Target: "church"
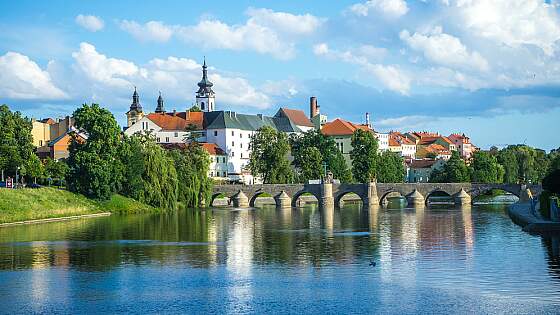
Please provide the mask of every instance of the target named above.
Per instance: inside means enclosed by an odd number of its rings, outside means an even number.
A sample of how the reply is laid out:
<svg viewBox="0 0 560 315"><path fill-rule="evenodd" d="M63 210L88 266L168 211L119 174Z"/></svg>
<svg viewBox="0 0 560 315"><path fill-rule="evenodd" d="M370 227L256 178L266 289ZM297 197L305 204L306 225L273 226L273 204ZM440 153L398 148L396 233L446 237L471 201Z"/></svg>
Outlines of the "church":
<svg viewBox="0 0 560 315"><path fill-rule="evenodd" d="M132 98L132 102L127 113L127 126L124 133L131 136L136 133L149 132L155 136L157 142L164 146L182 145L192 136L210 153L211 161L209 176L214 179L249 184L259 183L259 179L253 177L247 169L251 152L250 147L250 139L257 130L264 126L269 126L279 131L290 134L294 133L298 134L314 129L319 129L318 122L312 122L303 111L284 108L280 108L276 114L271 117L260 114L243 114L232 111L216 110L216 94L213 89L213 84L208 77L208 68L204 59L202 70L202 78L198 84L198 89L195 95L196 99L196 105L200 111L166 111L163 98L160 92L154 113L144 113L138 92L135 87Z"/></svg>

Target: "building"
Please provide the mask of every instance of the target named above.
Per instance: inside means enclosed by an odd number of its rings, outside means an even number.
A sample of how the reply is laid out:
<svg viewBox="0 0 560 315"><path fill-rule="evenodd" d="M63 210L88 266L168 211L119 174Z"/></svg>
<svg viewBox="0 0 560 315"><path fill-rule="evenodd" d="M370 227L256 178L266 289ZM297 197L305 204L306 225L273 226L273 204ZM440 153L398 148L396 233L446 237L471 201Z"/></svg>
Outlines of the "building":
<svg viewBox="0 0 560 315"><path fill-rule="evenodd" d="M416 143L405 136L399 132L393 132L393 131L389 133L389 144L388 146L390 151L395 152L399 152L403 157L408 158L414 159L416 156Z"/></svg>
<svg viewBox="0 0 560 315"><path fill-rule="evenodd" d="M407 182L414 183L428 183L432 172L436 169L440 169L446 163L442 160L430 159L415 159L407 161Z"/></svg>
<svg viewBox="0 0 560 315"><path fill-rule="evenodd" d="M433 143L428 145L419 145L416 154L417 158L423 159L427 158L434 159L438 159L449 160L452 154L450 151L443 146L437 143Z"/></svg>
<svg viewBox="0 0 560 315"><path fill-rule="evenodd" d="M447 137L455 146L461 157L467 160L471 158L474 153L475 151L476 153L477 148L476 146L472 144L469 137L465 136L465 134L459 134L455 133Z"/></svg>
<svg viewBox="0 0 560 315"><path fill-rule="evenodd" d="M211 143L201 143L202 148L206 150L209 154L210 158L210 163L209 167L208 176L216 180L229 180L228 173L228 157L226 153L215 144Z"/></svg>
<svg viewBox="0 0 560 315"><path fill-rule="evenodd" d="M351 139L354 132L358 129L360 129L374 133L374 131L364 124L355 124L345 120L338 118L333 121L327 123L321 128L321 133L326 136L333 138L339 150L343 155L348 166L352 165L351 164L350 152L352 151Z"/></svg>
<svg viewBox="0 0 560 315"><path fill-rule="evenodd" d="M320 113L320 107L318 104L317 99L315 96L311 96L313 97L310 97L310 119L312 122L316 130L320 130L327 122L328 120L327 116Z"/></svg>
<svg viewBox="0 0 560 315"><path fill-rule="evenodd" d="M69 153L68 149L71 138L71 133L77 131L74 127L74 119L67 115L65 118L59 119L47 118L40 120L32 120L32 130L33 144L36 148L36 154L42 159L49 157L56 160L66 158L68 157ZM81 139L85 137L84 135L80 134Z"/></svg>
<svg viewBox="0 0 560 315"><path fill-rule="evenodd" d="M69 157L69 147L72 139L72 135L76 137L77 141L83 141L87 140L87 134L80 132L72 126L67 131L56 138L48 142L47 144L40 147L36 148L36 152L37 156L41 159L52 158L50 159L58 160L65 159Z"/></svg>
<svg viewBox="0 0 560 315"><path fill-rule="evenodd" d="M314 125L303 111L285 108L280 108L277 113L273 116L243 114L232 111L222 111L216 110L215 99L216 95L212 89L213 85L208 78L206 62L202 68L202 78L198 85L198 89L196 93L196 104L203 111L197 112L187 110L180 112L174 111L166 113L161 93L158 98L155 113L144 114L137 90L134 91L130 108L127 114L127 127L123 133L130 135L141 133L149 133L153 134L157 142L164 145L185 143L193 139L201 143L213 144L217 147L209 151L221 153L216 156L216 166L214 170L214 177L226 178L230 181L241 182L249 184L260 182L254 178L247 169L251 153L250 142L252 135L264 126L270 126L276 130L290 134L295 133L297 134L314 129ZM226 162L219 163L218 160L223 160L222 151L226 158ZM227 173L224 177L225 167Z"/></svg>

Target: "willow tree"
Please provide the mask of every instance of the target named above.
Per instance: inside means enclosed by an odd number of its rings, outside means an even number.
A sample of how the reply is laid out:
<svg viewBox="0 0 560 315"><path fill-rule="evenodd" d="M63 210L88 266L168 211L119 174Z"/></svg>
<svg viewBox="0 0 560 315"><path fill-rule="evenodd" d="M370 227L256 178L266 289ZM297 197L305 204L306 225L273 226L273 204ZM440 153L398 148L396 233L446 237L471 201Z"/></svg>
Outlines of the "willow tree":
<svg viewBox="0 0 560 315"><path fill-rule="evenodd" d="M184 203L186 207L205 207L211 198L213 181L208 177L208 173L210 162L210 156L202 147L195 142L191 142L186 148L179 150L171 150L170 155L173 159L178 178L178 201Z"/></svg>

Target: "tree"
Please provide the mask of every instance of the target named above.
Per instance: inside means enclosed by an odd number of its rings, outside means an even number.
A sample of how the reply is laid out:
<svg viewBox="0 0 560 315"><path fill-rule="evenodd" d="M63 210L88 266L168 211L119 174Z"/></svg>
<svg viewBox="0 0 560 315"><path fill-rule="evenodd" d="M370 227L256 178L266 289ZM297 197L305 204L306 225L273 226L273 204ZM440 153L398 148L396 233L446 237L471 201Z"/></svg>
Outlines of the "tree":
<svg viewBox="0 0 560 315"><path fill-rule="evenodd" d="M302 154L304 158L301 159L300 172L300 176L299 180L302 182L305 182L311 179L320 179L323 175L323 158L321 152L315 147L308 147L302 150Z"/></svg>
<svg viewBox="0 0 560 315"><path fill-rule="evenodd" d="M193 105L189 108L190 113L191 112L201 112L201 109L195 104Z"/></svg>
<svg viewBox="0 0 560 315"><path fill-rule="evenodd" d="M32 123L30 119L22 117L21 112L11 112L7 105L0 105L0 172L4 171L5 175L15 175L17 167L23 168L27 165L30 168L29 162L35 166L33 140L31 132L32 130Z"/></svg>
<svg viewBox="0 0 560 315"><path fill-rule="evenodd" d="M178 201L184 203L186 207L204 207L211 199L213 181L208 177L208 173L210 162L210 156L202 147L195 142L193 142L183 149L179 150L173 150L169 153L173 159L178 178Z"/></svg>
<svg viewBox="0 0 560 315"><path fill-rule="evenodd" d="M22 176L26 176L33 180L34 184L35 183L37 182L37 178L43 176L44 172L44 168L43 165L38 157L34 154L32 154L29 159L25 162L24 166L21 170L21 172Z"/></svg>
<svg viewBox="0 0 560 315"><path fill-rule="evenodd" d="M471 177L473 182L482 183L501 183L503 180L503 168L498 162L495 156L493 156L490 152L480 151L476 151L473 156L473 160L471 166Z"/></svg>
<svg viewBox="0 0 560 315"><path fill-rule="evenodd" d="M453 151L450 159L446 162L441 170L437 169L431 172L430 178L430 182L442 182L455 183L470 182L470 177L469 170L464 161L462 160L457 151Z"/></svg>
<svg viewBox="0 0 560 315"><path fill-rule="evenodd" d="M377 140L371 132L358 129L352 134L351 144L353 149L350 153L352 160L352 172L355 180L362 183L366 183L375 179L376 175L376 168L378 143Z"/></svg>
<svg viewBox="0 0 560 315"><path fill-rule="evenodd" d="M339 151L333 138L326 136L315 130L310 130L301 135L296 135L294 134L290 137L291 153L294 158L293 165L300 170L304 165L308 165L313 162L309 160L309 156L305 154L305 150L312 147L317 149L320 153L322 158L321 165L325 163L327 164L327 168L333 173L334 178L338 179L342 182L351 182L351 173L341 152Z"/></svg>
<svg viewBox="0 0 560 315"><path fill-rule="evenodd" d="M549 173L557 169L560 169L560 148L559 148L551 151L548 156L549 163L549 167L548 172Z"/></svg>
<svg viewBox="0 0 560 315"><path fill-rule="evenodd" d="M289 145L287 137L285 133L279 132L269 126L265 126L261 128L252 136L250 146L252 150L248 167L253 175L261 178L266 183L290 183L293 179L293 174L287 159L287 155L289 151Z"/></svg>
<svg viewBox="0 0 560 315"><path fill-rule="evenodd" d="M388 151L384 151L379 157L377 164L377 180L382 183L400 183L404 181L406 171L404 165L404 161L399 153Z"/></svg>
<svg viewBox="0 0 560 315"><path fill-rule="evenodd" d="M497 157L498 162L503 166L504 171L503 182L512 184L519 182L519 168L516 156L513 149L507 148L503 148L505 149L500 150Z"/></svg>
<svg viewBox="0 0 560 315"><path fill-rule="evenodd" d="M79 130L87 134L87 140L84 141L75 134L72 135L72 139L70 145L68 163L70 170L68 176L68 186L71 191L77 192L96 199L103 200L108 200L118 187L118 181L115 181L117 155L119 146L120 129L112 113L96 104L89 105L86 104L74 111L73 116L75 120L75 127Z"/></svg>
<svg viewBox="0 0 560 315"><path fill-rule="evenodd" d="M154 137L149 134L138 134L131 137L124 138L127 152L121 154L120 158L127 167L123 180L121 192L125 195L152 206L163 209L175 209L177 200L178 178L174 161L161 146L157 144Z"/></svg>
<svg viewBox="0 0 560 315"><path fill-rule="evenodd" d="M59 161L49 158L44 161L44 174L47 178L52 180L56 180L60 183L66 176L69 170L68 165L64 161L60 160Z"/></svg>
<svg viewBox="0 0 560 315"><path fill-rule="evenodd" d="M556 194L560 194L560 169L556 169L551 172L543 179L542 183L543 189L549 192Z"/></svg>
<svg viewBox="0 0 560 315"><path fill-rule="evenodd" d="M399 183L404 181L404 177L406 172L404 165L404 161L402 157L399 153L388 151L384 151L383 153L379 154L376 168L377 180L384 183Z"/></svg>

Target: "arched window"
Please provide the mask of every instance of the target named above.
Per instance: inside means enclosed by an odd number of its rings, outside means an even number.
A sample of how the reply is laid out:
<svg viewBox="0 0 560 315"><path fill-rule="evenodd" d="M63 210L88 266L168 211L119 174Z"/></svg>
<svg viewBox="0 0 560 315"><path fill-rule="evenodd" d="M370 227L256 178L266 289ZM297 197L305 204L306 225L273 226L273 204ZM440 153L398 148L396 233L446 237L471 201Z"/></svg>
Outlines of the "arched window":
<svg viewBox="0 0 560 315"><path fill-rule="evenodd" d="M204 102L201 102L201 109L204 110L205 109L205 105Z"/></svg>

